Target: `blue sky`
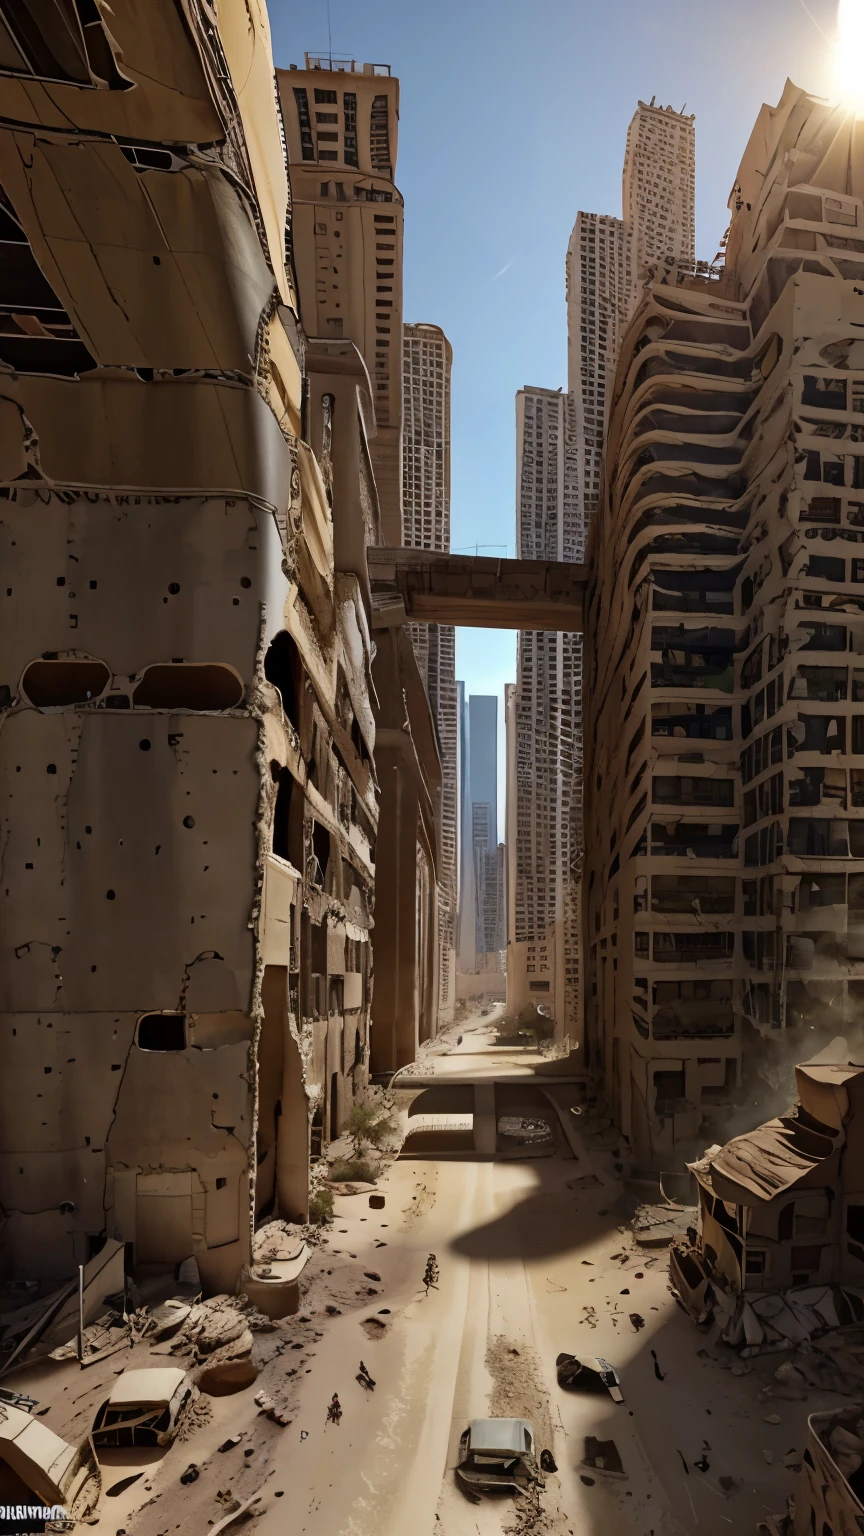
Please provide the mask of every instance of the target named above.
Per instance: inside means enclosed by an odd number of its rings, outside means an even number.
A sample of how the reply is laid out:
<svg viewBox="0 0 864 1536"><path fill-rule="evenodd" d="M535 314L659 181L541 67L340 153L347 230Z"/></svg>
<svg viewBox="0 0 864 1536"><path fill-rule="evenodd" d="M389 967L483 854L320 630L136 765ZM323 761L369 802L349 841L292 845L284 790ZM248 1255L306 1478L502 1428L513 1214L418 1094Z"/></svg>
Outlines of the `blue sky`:
<svg viewBox="0 0 864 1536"><path fill-rule="evenodd" d="M729 219L725 202L760 103L777 101L787 76L816 94L830 94L830 39L835 24L836 0L692 0L689 4L661 7L642 0L349 0L330 0L333 52L390 64L402 83L397 181L405 201L404 318L441 324L453 344L452 457L452 548L490 546L488 553L514 553L514 393L526 383L556 388L566 382L564 256L577 209L619 214L625 133L639 97L695 112L697 141L697 255L710 260ZM457 671L470 693L499 693L515 675L515 634L463 630L457 634ZM275 60L282 67L328 47L327 0L269 0Z"/></svg>

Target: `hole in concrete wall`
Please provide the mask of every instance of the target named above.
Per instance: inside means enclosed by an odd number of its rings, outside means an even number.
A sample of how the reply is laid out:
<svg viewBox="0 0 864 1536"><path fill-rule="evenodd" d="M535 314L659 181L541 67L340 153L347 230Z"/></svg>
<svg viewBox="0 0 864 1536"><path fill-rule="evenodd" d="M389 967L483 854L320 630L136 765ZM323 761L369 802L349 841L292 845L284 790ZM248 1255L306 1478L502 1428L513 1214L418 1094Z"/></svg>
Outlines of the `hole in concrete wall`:
<svg viewBox="0 0 864 1536"><path fill-rule="evenodd" d="M22 691L29 702L38 708L62 707L86 702L101 695L110 680L109 668L100 660L66 659L33 661L25 670L22 679Z"/></svg>
<svg viewBox="0 0 864 1536"><path fill-rule="evenodd" d="M313 852L320 869L320 884L325 887L327 873L331 850L331 841L329 831L317 821L313 821L312 842Z"/></svg>
<svg viewBox="0 0 864 1536"><path fill-rule="evenodd" d="M295 641L285 630L274 637L265 656L264 669L265 678L277 688L281 696L285 715L296 726L298 722L298 684L301 673L301 664Z"/></svg>
<svg viewBox="0 0 864 1536"><path fill-rule="evenodd" d="M290 817L295 781L287 768L281 768L278 775L278 787L274 813L272 840L272 849L274 854L286 860L290 860Z"/></svg>
<svg viewBox="0 0 864 1536"><path fill-rule="evenodd" d="M142 1016L138 1021L137 1042L139 1049L146 1051L183 1051L186 1047L186 1016L182 1013L152 1013Z"/></svg>
<svg viewBox="0 0 864 1536"><path fill-rule="evenodd" d="M135 707L166 709L220 710L235 707L242 701L243 683L230 668L221 664L158 664L147 668L135 689L133 698Z"/></svg>

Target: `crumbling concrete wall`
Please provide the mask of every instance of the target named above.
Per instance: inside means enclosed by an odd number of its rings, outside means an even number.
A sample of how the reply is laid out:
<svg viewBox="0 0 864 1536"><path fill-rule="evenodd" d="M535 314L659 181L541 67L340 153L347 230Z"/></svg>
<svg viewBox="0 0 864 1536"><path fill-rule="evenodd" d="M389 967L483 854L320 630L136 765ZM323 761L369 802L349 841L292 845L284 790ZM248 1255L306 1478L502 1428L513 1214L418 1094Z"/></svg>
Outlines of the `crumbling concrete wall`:
<svg viewBox="0 0 864 1536"><path fill-rule="evenodd" d="M3 791L0 989L2 1018L0 1198L5 1214L0 1271L5 1277L66 1276L109 1235L124 1240L132 1263L166 1266L194 1253L206 1285L231 1289L249 1253L253 1218L270 1210L306 1215L310 1116L327 1095L326 1131L334 1130L366 1077L372 872L376 822L368 622L363 593L334 574L332 493L301 429L304 346L286 253L290 225L287 171L265 12L234 0L220 6L218 32L199 3L154 0L144 11L123 7L79 36L80 80L46 24L39 50L22 38L21 78L4 75L0 163L0 535L3 541L1 774Z"/></svg>

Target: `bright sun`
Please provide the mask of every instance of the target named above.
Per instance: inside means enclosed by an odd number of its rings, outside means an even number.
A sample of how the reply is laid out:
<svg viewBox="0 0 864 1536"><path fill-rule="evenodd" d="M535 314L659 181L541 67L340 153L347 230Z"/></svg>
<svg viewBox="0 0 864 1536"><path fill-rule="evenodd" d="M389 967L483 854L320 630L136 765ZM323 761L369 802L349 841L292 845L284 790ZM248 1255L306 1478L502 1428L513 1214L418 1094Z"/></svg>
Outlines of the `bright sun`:
<svg viewBox="0 0 864 1536"><path fill-rule="evenodd" d="M864 117L864 0L838 0L837 25L834 62L834 92L838 100Z"/></svg>

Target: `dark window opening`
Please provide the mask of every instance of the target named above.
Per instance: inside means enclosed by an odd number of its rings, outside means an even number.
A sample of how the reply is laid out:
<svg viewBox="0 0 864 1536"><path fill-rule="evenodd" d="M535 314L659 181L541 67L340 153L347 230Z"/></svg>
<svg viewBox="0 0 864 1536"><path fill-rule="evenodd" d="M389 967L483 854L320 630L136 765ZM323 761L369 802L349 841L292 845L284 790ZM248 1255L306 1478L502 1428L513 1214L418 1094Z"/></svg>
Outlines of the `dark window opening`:
<svg viewBox="0 0 864 1536"><path fill-rule="evenodd" d="M320 873L320 880L316 879L315 884L325 885L331 851L331 840L329 831L317 821L313 821L312 842L313 854L317 862Z"/></svg>
<svg viewBox="0 0 864 1536"><path fill-rule="evenodd" d="M794 1234L795 1202L789 1202L781 1209L778 1220L778 1241L790 1241Z"/></svg>
<svg viewBox="0 0 864 1536"><path fill-rule="evenodd" d="M166 665L158 664L147 668L134 691L133 700L135 708L170 709L183 709L213 711L236 707L243 699L243 683L231 669L221 664L182 664Z"/></svg>
<svg viewBox="0 0 864 1536"><path fill-rule="evenodd" d="M288 631L282 631L276 635L268 648L264 661L264 672L266 679L276 687L281 695L283 710L287 718L296 728L299 719L298 708L298 687L300 663L296 643Z"/></svg>
<svg viewBox="0 0 864 1536"><path fill-rule="evenodd" d="M766 1270L766 1252L748 1249L746 1254L745 1263L745 1275L763 1275Z"/></svg>
<svg viewBox="0 0 864 1536"><path fill-rule="evenodd" d="M69 659L65 660L44 660L32 662L25 670L22 680L22 691L29 702L38 708L62 707L87 702L100 696L111 678L108 666L99 661Z"/></svg>
<svg viewBox="0 0 864 1536"><path fill-rule="evenodd" d="M685 1071L681 1069L676 1071L656 1072L654 1076L655 1098L655 1113L659 1115L671 1115L682 1109L686 1103Z"/></svg>
<svg viewBox="0 0 864 1536"><path fill-rule="evenodd" d="M314 160L315 156L307 91L303 88L294 88L294 94L300 132L301 146L301 155L304 160ZM335 91L332 94L335 101Z"/></svg>
<svg viewBox="0 0 864 1536"><path fill-rule="evenodd" d="M331 1140L336 1138L339 1133L338 1098L338 1073L332 1072L330 1081L329 1130Z"/></svg>
<svg viewBox="0 0 864 1536"><path fill-rule="evenodd" d="M138 1024L137 1043L140 1050L161 1052L186 1050L186 1016L182 1013L151 1013L141 1017Z"/></svg>
<svg viewBox="0 0 864 1536"><path fill-rule="evenodd" d="M275 855L291 862L291 812L293 800L295 780L287 768L283 767L278 771L278 786L274 812L272 839L272 850Z"/></svg>
<svg viewBox="0 0 864 1536"><path fill-rule="evenodd" d="M864 1204L851 1204L847 1207L846 1218L846 1231L849 1237L855 1241L864 1244Z"/></svg>

